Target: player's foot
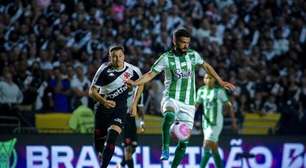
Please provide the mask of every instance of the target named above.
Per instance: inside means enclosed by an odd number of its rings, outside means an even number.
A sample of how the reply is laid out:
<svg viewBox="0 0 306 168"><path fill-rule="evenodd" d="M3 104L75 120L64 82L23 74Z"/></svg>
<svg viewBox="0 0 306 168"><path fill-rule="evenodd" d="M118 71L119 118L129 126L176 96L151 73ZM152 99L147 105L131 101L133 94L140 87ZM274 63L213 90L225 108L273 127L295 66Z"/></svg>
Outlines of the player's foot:
<svg viewBox="0 0 306 168"><path fill-rule="evenodd" d="M160 160L168 160L169 156L169 151L167 150L162 150L162 154L161 155Z"/></svg>

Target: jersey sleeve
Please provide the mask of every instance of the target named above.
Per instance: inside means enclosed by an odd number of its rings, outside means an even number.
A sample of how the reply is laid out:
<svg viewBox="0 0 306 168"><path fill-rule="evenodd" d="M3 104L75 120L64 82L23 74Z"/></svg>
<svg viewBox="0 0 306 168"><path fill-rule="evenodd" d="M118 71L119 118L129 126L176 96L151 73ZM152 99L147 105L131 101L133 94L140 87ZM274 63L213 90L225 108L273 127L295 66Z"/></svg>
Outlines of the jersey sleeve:
<svg viewBox="0 0 306 168"><path fill-rule="evenodd" d="M97 79L99 79L102 72L107 66L107 63L103 63L99 68L95 74L91 84L91 86L97 85L101 85L101 82L103 81L99 80Z"/></svg>
<svg viewBox="0 0 306 168"><path fill-rule="evenodd" d="M202 104L203 102L203 97L202 94L203 96L203 91L205 91L201 88L199 88L197 92L196 99L196 104Z"/></svg>
<svg viewBox="0 0 306 168"><path fill-rule="evenodd" d="M133 72L133 77L132 75L131 80L135 80L139 79L142 75L142 73L138 67L134 66L132 66Z"/></svg>
<svg viewBox="0 0 306 168"><path fill-rule="evenodd" d="M195 52L195 63L196 65L200 65L204 63L205 63L204 59L202 58L198 52Z"/></svg>
<svg viewBox="0 0 306 168"><path fill-rule="evenodd" d="M167 64L166 61L166 57L165 55L161 55L158 60L157 59L151 68L151 71L157 73L159 73L166 69Z"/></svg>
<svg viewBox="0 0 306 168"><path fill-rule="evenodd" d="M225 90L222 88L220 88L219 91L219 96L218 94L219 99L223 102L225 102L229 101L229 99L227 95Z"/></svg>

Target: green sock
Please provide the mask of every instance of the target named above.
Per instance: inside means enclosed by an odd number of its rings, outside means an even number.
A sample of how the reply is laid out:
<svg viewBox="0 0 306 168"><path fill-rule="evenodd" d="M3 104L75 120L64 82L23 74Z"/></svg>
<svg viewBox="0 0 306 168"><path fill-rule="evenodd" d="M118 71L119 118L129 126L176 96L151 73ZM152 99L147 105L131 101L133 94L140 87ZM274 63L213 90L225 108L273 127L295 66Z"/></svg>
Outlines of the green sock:
<svg viewBox="0 0 306 168"><path fill-rule="evenodd" d="M218 150L214 152L212 152L212 154L213 158L215 162L216 168L223 168L223 164L219 153Z"/></svg>
<svg viewBox="0 0 306 168"><path fill-rule="evenodd" d="M204 149L204 153L202 159L201 158L200 168L205 168L211 155L210 150L211 149L205 148Z"/></svg>
<svg viewBox="0 0 306 168"><path fill-rule="evenodd" d="M187 145L188 145L188 141L179 141L179 142L176 148L175 152L175 156L172 163L171 168L175 168L179 165L181 161L184 157Z"/></svg>
<svg viewBox="0 0 306 168"><path fill-rule="evenodd" d="M165 112L165 113L162 125L162 149L165 150L169 150L170 139L170 135L169 131L170 127L174 121L175 120L175 116L174 112Z"/></svg>

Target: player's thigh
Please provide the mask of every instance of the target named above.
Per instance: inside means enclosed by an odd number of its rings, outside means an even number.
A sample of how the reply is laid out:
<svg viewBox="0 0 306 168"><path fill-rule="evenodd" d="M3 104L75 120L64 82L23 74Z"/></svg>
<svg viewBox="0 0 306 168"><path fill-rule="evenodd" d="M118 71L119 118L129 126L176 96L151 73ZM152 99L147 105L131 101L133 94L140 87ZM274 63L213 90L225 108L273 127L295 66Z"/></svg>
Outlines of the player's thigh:
<svg viewBox="0 0 306 168"><path fill-rule="evenodd" d="M177 112L176 116L176 120L179 121L186 123L191 130L193 128L194 118L195 111L195 107L191 105L187 105L183 103L179 103L178 108L179 106L179 112Z"/></svg>
<svg viewBox="0 0 306 168"><path fill-rule="evenodd" d="M126 114L127 109L125 108L121 108L123 109L116 109L114 110L110 120L110 128L108 129L112 129L116 131L120 134L124 126L126 121L126 117L127 113Z"/></svg>
<svg viewBox="0 0 306 168"><path fill-rule="evenodd" d="M111 118L111 114L99 114L101 115L96 115L95 118L95 123L94 128L95 126L94 130L95 128L94 134L95 138L101 138L106 136L107 135L107 131L111 123L110 122Z"/></svg>
<svg viewBox="0 0 306 168"><path fill-rule="evenodd" d="M131 159L133 154L136 150L136 146L131 145L127 145L127 147L126 145L124 149L125 157L128 161L129 160Z"/></svg>
<svg viewBox="0 0 306 168"><path fill-rule="evenodd" d="M216 151L218 148L217 142L216 142L209 140L204 140L204 145L203 143L204 148L208 148L212 150L212 151Z"/></svg>
<svg viewBox="0 0 306 168"><path fill-rule="evenodd" d="M136 124L135 117L132 117L128 114L127 113L125 122L124 127L125 132L124 130L125 134L123 135L125 136L128 135L126 136L130 135L130 134L135 132L135 133L137 132L137 128Z"/></svg>
<svg viewBox="0 0 306 168"><path fill-rule="evenodd" d="M211 141L217 143L219 139L220 134L222 129L222 126L217 125L215 126L206 126L203 128L204 140L209 141Z"/></svg>
<svg viewBox="0 0 306 168"><path fill-rule="evenodd" d="M175 100L167 97L164 97L162 100L161 105L161 109L162 113L169 112L176 112L174 113L178 112L179 108Z"/></svg>
<svg viewBox="0 0 306 168"><path fill-rule="evenodd" d="M110 127L110 123L111 115L109 114L102 114L100 115L95 117L95 122L94 139L94 145L96 150L100 152L102 152L106 138L108 129Z"/></svg>
<svg viewBox="0 0 306 168"><path fill-rule="evenodd" d="M130 145L137 146L137 128L136 126L135 117L133 117L127 116L126 119L127 119L125 123L123 136L124 138L124 146L128 146Z"/></svg>

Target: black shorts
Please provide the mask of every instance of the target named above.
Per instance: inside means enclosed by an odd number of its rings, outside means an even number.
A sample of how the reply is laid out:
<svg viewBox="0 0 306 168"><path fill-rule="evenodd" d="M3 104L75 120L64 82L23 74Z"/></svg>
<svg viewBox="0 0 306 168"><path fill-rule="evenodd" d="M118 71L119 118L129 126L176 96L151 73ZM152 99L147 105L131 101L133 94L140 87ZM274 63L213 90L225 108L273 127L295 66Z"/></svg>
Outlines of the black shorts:
<svg viewBox="0 0 306 168"><path fill-rule="evenodd" d="M124 138L123 142L123 146L128 146L137 147L138 143L137 142L137 129L135 119L135 117L132 117L128 114L126 117L126 121L124 127L123 138L124 136L123 140Z"/></svg>
<svg viewBox="0 0 306 168"><path fill-rule="evenodd" d="M125 122L127 114L126 111L127 111L126 108L122 108L124 109L114 109L105 111L101 110L96 110L95 119L95 128L94 135L95 143L97 143L97 141L102 139L106 139L106 137L108 132L108 128L112 125L116 125L123 129Z"/></svg>

